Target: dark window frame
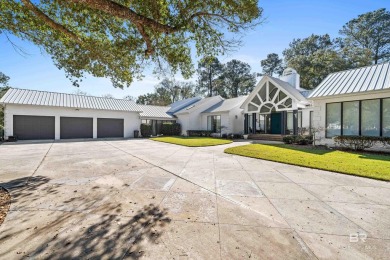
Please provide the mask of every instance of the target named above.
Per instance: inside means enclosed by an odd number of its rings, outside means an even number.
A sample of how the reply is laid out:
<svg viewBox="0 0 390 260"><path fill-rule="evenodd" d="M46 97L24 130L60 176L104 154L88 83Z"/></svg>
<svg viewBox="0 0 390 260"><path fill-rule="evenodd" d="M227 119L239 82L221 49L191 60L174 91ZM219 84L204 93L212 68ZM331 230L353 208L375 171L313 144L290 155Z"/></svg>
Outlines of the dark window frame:
<svg viewBox="0 0 390 260"><path fill-rule="evenodd" d="M333 104L340 103L340 108L341 126L341 130L340 132L342 136L343 134L343 103L350 102L359 102L359 136L362 136L362 101L379 100L379 126L380 124L379 133L379 137L383 137L383 100L388 99L390 98L390 97L386 97L382 98L373 98L369 99L353 100L334 102L330 102L325 104L325 138L328 139L332 139L332 137L328 137L327 130L327 124L328 106L329 104Z"/></svg>

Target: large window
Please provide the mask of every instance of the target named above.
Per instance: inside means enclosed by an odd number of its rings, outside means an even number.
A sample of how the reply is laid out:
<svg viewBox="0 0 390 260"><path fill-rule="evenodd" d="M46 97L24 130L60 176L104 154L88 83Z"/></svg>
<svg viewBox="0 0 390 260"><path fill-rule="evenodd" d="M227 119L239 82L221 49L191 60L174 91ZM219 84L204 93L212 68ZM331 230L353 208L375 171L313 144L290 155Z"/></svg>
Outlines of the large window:
<svg viewBox="0 0 390 260"><path fill-rule="evenodd" d="M361 135L366 136L380 136L380 102L379 98L374 100L367 100L361 101Z"/></svg>
<svg viewBox="0 0 390 260"><path fill-rule="evenodd" d="M355 101L351 102L344 102L343 105L343 135L359 135L359 101Z"/></svg>
<svg viewBox="0 0 390 260"><path fill-rule="evenodd" d="M383 99L383 103L382 118L382 135L388 137L390 137L390 98L386 98L388 99Z"/></svg>
<svg viewBox="0 0 390 260"><path fill-rule="evenodd" d="M333 137L339 135L341 135L341 103L329 103L331 104L327 104L326 111L326 137L328 138Z"/></svg>
<svg viewBox="0 0 390 260"><path fill-rule="evenodd" d="M213 132L214 133L220 133L221 131L221 117L220 115L216 115L214 116L208 116L207 119L207 130L209 130Z"/></svg>
<svg viewBox="0 0 390 260"><path fill-rule="evenodd" d="M373 136L386 136L390 137L390 98L386 98L384 99L377 99L336 103L330 103L326 105L326 137L329 138L339 135L350 135Z"/></svg>
<svg viewBox="0 0 390 260"><path fill-rule="evenodd" d="M287 130L289 134L292 134L293 132L293 112L288 112L287 115ZM298 111L298 128L302 128L302 112L300 111Z"/></svg>

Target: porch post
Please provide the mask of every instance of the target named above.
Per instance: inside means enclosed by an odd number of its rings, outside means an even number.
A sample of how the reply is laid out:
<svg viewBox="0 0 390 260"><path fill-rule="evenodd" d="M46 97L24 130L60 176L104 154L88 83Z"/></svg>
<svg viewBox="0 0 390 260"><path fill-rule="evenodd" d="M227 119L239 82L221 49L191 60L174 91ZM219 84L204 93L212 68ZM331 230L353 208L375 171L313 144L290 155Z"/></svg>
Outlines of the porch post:
<svg viewBox="0 0 390 260"><path fill-rule="evenodd" d="M293 110L293 133L294 135L298 135L298 110L296 109L297 110Z"/></svg>
<svg viewBox="0 0 390 260"><path fill-rule="evenodd" d="M256 113L252 113L252 133L255 134L256 134Z"/></svg>
<svg viewBox="0 0 390 260"><path fill-rule="evenodd" d="M248 128L249 124L248 119L248 115L246 112L244 115L244 134L248 134L249 130L248 132L249 129Z"/></svg>
<svg viewBox="0 0 390 260"><path fill-rule="evenodd" d="M284 135L286 134L287 122L287 113L286 111L282 111L281 114L281 134Z"/></svg>

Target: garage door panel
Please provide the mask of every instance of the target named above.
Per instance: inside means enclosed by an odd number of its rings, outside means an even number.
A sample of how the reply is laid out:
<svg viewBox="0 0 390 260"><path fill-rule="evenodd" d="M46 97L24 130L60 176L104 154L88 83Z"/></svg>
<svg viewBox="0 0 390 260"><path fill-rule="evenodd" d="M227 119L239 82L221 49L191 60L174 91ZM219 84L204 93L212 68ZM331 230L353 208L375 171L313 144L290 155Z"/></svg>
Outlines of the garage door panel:
<svg viewBox="0 0 390 260"><path fill-rule="evenodd" d="M63 139L89 138L93 138L93 118L77 117L61 117L60 120L60 138Z"/></svg>
<svg viewBox="0 0 390 260"><path fill-rule="evenodd" d="M34 140L51 139L55 138L55 116L37 116L17 115L13 115L13 135L17 137L17 139L22 140Z"/></svg>
<svg viewBox="0 0 390 260"><path fill-rule="evenodd" d="M97 121L97 137L100 138L120 137L124 137L124 121L123 119L103 118L98 118Z"/></svg>

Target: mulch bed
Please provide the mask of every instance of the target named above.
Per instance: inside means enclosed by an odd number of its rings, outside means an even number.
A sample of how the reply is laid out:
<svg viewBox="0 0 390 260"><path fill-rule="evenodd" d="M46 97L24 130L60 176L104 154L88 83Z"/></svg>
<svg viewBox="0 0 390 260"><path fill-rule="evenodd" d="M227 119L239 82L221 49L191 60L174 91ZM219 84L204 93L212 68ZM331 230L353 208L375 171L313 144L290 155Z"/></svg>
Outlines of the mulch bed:
<svg viewBox="0 0 390 260"><path fill-rule="evenodd" d="M3 223L8 211L10 207L11 196L9 194L7 190L1 187L0 188L0 225Z"/></svg>

